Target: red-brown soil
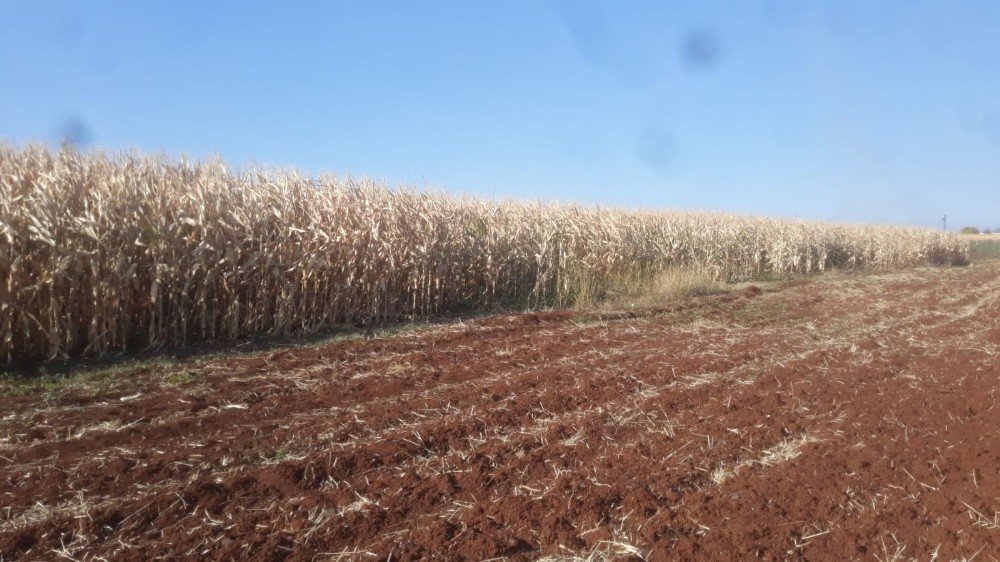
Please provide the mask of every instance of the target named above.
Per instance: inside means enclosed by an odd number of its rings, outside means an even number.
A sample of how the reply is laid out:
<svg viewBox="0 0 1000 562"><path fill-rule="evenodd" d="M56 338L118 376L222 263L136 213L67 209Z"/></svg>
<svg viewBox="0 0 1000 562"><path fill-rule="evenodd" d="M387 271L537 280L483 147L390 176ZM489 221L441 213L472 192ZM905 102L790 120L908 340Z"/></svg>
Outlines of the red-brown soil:
<svg viewBox="0 0 1000 562"><path fill-rule="evenodd" d="M9 559L413 559L476 560L490 558L705 560L910 560L1000 560L1000 262L958 269L926 269L879 275L838 275L734 290L661 309L621 313L549 313L499 316L374 339L357 339L271 352L167 362L64 383L0 397L0 554Z"/></svg>

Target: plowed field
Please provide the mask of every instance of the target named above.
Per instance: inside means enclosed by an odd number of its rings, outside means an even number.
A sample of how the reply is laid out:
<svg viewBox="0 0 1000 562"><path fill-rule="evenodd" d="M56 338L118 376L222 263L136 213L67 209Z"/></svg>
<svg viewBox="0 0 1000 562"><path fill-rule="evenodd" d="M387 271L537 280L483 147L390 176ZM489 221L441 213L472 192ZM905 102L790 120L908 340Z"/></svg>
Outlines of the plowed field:
<svg viewBox="0 0 1000 562"><path fill-rule="evenodd" d="M867 275L833 275L736 289L661 308L618 313L565 312L495 316L388 335L267 351L157 362L41 383L7 382L0 402L0 549L3 559L394 559L478 560L482 559L817 560L1000 560L1000 262L970 267Z"/></svg>

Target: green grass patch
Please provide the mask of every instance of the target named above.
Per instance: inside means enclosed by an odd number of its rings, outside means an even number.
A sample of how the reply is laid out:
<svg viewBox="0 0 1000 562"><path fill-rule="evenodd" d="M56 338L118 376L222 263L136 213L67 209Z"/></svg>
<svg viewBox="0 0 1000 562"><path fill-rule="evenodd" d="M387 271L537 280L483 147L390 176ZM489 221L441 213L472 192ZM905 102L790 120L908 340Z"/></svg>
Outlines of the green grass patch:
<svg viewBox="0 0 1000 562"><path fill-rule="evenodd" d="M157 385L181 386L202 380L196 365L208 361L307 347L317 347L349 342L361 339L375 339L388 338L418 331L435 324L427 321L412 321L367 328L347 328L326 331L303 336L262 339L239 343L207 344L174 351L171 355L151 353L144 357L115 357L101 360L40 363L0 368L0 398L38 395L47 400L54 400L72 393L97 396L124 386L136 386L135 374L143 374L142 383Z"/></svg>
<svg viewBox="0 0 1000 562"><path fill-rule="evenodd" d="M0 397L13 397L40 394L46 399L56 399L73 392L77 392L96 396L110 391L121 385L130 384L129 375L140 370L156 371L165 373L167 379L184 373L177 371L179 365L173 360L166 358L124 361L100 364L58 365L42 365L33 371L11 372L0 372Z"/></svg>
<svg viewBox="0 0 1000 562"><path fill-rule="evenodd" d="M760 299L755 299L734 311L733 316L734 320L741 323L750 324L764 324L772 322L777 318L788 313L788 304L783 301L771 301Z"/></svg>
<svg viewBox="0 0 1000 562"><path fill-rule="evenodd" d="M1000 259L1000 238L992 237L991 238L970 240L970 260L974 262L987 260Z"/></svg>

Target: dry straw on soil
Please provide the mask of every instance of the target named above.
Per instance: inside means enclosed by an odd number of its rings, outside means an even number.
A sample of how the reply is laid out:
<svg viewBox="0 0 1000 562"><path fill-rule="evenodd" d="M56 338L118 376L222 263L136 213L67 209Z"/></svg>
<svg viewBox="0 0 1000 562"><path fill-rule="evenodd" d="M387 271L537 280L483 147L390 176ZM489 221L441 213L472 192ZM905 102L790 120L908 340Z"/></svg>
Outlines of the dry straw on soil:
<svg viewBox="0 0 1000 562"><path fill-rule="evenodd" d="M160 157L92 154L0 145L0 357L6 360L89 356L202 341L309 332L328 327L377 322L471 307L571 304L583 291L592 296L622 279L652 278L677 267L695 270L721 280L748 279L767 274L815 272L834 267L886 268L928 263L945 264L965 261L968 249L958 239L925 229L837 225L709 213L655 212L511 201L501 202L386 187L374 181L305 176L293 171L232 171L219 162L197 163Z"/></svg>

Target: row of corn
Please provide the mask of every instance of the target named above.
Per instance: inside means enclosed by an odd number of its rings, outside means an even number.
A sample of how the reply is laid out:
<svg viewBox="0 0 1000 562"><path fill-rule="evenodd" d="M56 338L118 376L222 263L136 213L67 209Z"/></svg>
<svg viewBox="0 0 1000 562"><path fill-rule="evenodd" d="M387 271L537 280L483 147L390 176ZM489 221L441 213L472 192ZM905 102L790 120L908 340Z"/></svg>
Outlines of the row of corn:
<svg viewBox="0 0 1000 562"><path fill-rule="evenodd" d="M196 163L162 156L116 155L0 145L0 361L95 356L196 342L303 333L339 326L384 322L463 309L571 304L579 283L648 275L679 266L707 271L718 280L745 280L768 274L817 272L832 268L890 268L922 264L955 264L967 259L966 245L951 236L921 228L846 225L710 213L636 211L562 204L486 200L386 186L375 181L308 176L294 171L232 170L219 161Z"/></svg>

